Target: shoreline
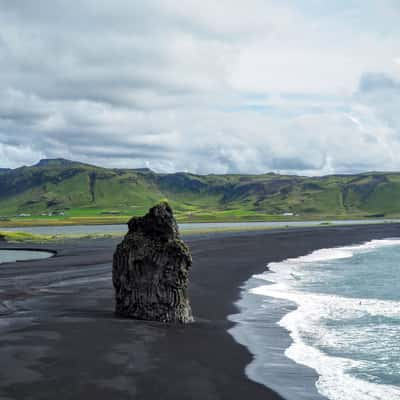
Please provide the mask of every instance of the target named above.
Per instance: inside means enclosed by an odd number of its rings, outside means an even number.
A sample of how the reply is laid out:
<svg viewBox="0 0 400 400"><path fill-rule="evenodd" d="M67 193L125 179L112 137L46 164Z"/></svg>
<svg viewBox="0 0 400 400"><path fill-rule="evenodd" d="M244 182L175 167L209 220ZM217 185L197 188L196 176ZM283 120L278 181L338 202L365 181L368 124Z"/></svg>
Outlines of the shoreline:
<svg viewBox="0 0 400 400"><path fill-rule="evenodd" d="M191 273L190 298L196 322L188 326L169 326L133 320L122 320L114 317L110 273L112 252L118 240L109 239L73 240L63 243L47 244L41 247L56 250L58 255L45 260L3 265L0 269L0 301L8 303L14 313L7 316L8 325L0 331L1 344L0 349L0 398L19 399L29 396L33 399L52 399L56 390L60 399L82 399L91 394L99 399L117 398L210 399L243 399L244 395L252 399L275 400L282 398L272 390L250 380L244 372L253 357L247 348L237 343L227 331L235 326L228 316L238 313L237 302L241 295L243 285L252 275L263 272L268 263L303 255L319 248L359 243L367 240L400 236L400 224L389 224L310 228L190 236L184 236L192 251L194 263ZM301 377L296 380L303 392L307 390ZM279 334L284 340L281 344L287 343L289 335L285 330L285 335ZM281 375L271 364L271 374ZM280 352L279 342L274 351ZM1 248L6 248L7 244L1 243Z"/></svg>
<svg viewBox="0 0 400 400"><path fill-rule="evenodd" d="M206 223L180 224L180 229L181 235L185 237L195 237L197 238L205 236L239 234L268 231L278 232L282 230L289 231L295 229L324 228L332 228L344 226L353 226L399 224L400 220L383 219L381 220L319 220L275 222L262 222ZM126 224L120 224L118 225L95 225L99 229L93 229L93 225L72 225L68 226L62 225L35 226L29 227L8 227L0 228L0 242L4 241L8 243L37 244L53 243L74 240L111 239L109 240L121 239L126 232Z"/></svg>
<svg viewBox="0 0 400 400"><path fill-rule="evenodd" d="M249 292L249 290L259 286L269 284L267 281L250 278L243 287L241 299L236 304L240 311L228 317L235 324L229 331L236 341L246 347L253 356L251 363L246 366L245 372L247 377L256 382L271 388L281 395L286 400L327 400L327 398L319 393L315 384L319 377L318 373L310 367L298 364L286 356L285 352L293 342L288 331L277 323L285 316L298 308L297 304L291 301L272 298L267 296L263 297ZM268 370L260 367L264 362L273 366L273 371ZM269 350L260 353L260 348ZM264 312L259 316L260 309ZM264 334L267 329L268 334Z"/></svg>
<svg viewBox="0 0 400 400"><path fill-rule="evenodd" d="M285 219L287 218L244 219L233 219L217 220L213 219L207 220L178 220L178 225L182 227L181 229L185 230L185 226L196 225L202 226L213 225L218 225L222 226L227 225L235 225L240 228L247 224L263 225L273 227L283 227L288 226L297 227L336 226L360 224L360 225L400 223L400 217L396 216L380 217L366 217L354 215L355 216L317 216L303 219L299 218ZM39 219L25 220L14 220L4 221L0 220L0 231L5 230L18 231L20 230L29 232L30 229L51 228L71 228L83 226L91 227L126 226L131 216L126 216L126 218L113 220L111 219L99 220L87 218L79 219L53 219L43 220ZM189 232L193 230L190 228L185 231ZM202 232L204 228L198 228Z"/></svg>
<svg viewBox="0 0 400 400"><path fill-rule="evenodd" d="M220 219L216 218L204 219L200 218L196 219L177 218L178 224L189 224L236 223L238 224L250 222L261 223L278 223L307 222L334 220L346 222L347 221L365 221L365 223L374 223L371 221L381 221L377 223L383 223L386 221L400 221L400 216L396 215L390 215L382 217L370 216L356 214L354 215L317 215L306 218L294 217L290 218L281 216L271 216L252 218L248 216L244 218L230 218ZM127 224L133 215L121 215L117 217L93 216L67 217L60 218L54 217L45 218L41 217L32 218L26 217L3 217L4 219L0 219L0 230L3 228L21 228L54 226L105 225L112 225Z"/></svg>

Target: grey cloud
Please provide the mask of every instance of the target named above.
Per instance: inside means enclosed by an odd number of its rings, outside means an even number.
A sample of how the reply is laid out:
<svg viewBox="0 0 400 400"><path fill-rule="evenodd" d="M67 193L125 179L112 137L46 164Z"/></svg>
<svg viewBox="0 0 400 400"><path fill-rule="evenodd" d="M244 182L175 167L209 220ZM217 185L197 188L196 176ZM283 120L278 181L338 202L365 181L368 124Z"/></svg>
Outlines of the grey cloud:
<svg viewBox="0 0 400 400"><path fill-rule="evenodd" d="M42 157L64 157L116 167L150 167L159 171L187 170L200 173L225 172L263 173L269 170L317 174L361 168L392 168L400 165L387 149L395 152L400 129L397 110L400 104L398 79L387 71L362 76L356 93L336 91L336 86L357 81L360 71L379 70L376 65L359 67L342 72L342 58L334 66L335 57L360 45L358 41L343 49L317 47L329 45L330 32L314 32L310 23L291 1L274 4L262 0L213 2L192 0L184 3L174 0L129 1L125 0L106 1L84 0L74 7L65 0L13 1L0 0L0 153L1 167L35 162ZM320 62L322 50L331 57L328 64ZM335 82L321 83L321 72ZM391 44L379 43L379 47L392 49ZM368 35L365 41L372 52L370 42ZM317 49L308 48L311 41Z"/></svg>
<svg viewBox="0 0 400 400"><path fill-rule="evenodd" d="M368 93L369 92L384 90L384 91L391 90L395 90L400 91L400 82L399 82L383 73L378 74L376 73L374 74L370 73L364 75L361 79L359 87L359 91Z"/></svg>
<svg viewBox="0 0 400 400"><path fill-rule="evenodd" d="M400 140L400 116L398 112L400 105L400 81L384 74L367 74L361 80L359 89L355 96L358 102L370 108L373 112L375 118L379 119L383 127L388 127L391 131L391 135L393 139Z"/></svg>
<svg viewBox="0 0 400 400"><path fill-rule="evenodd" d="M34 93L40 97L54 100L61 99L82 99L119 105L123 104L141 108L140 99L135 96L136 90L146 90L160 95L183 94L221 85L216 68L199 68L202 63L212 66L211 57L221 55L222 48L216 46L203 46L202 41L192 37L190 32L182 33L178 24L174 24L174 16L169 13L163 2L103 2L81 1L78 9L74 9L69 2L61 1L48 2L41 1L34 4L30 2L0 3L6 12L1 14L0 37L3 45L0 49L0 59L4 60L0 81L4 86L11 85L18 90ZM180 53L179 42L184 41L185 51Z"/></svg>
<svg viewBox="0 0 400 400"><path fill-rule="evenodd" d="M276 170L291 170L295 171L310 170L316 169L315 163L299 158L273 158L270 163L271 169Z"/></svg>
<svg viewBox="0 0 400 400"><path fill-rule="evenodd" d="M150 146L139 145L130 147L129 149L118 148L114 148L110 149L109 147L101 146L91 146L84 149L79 146L72 146L70 150L75 154L82 156L89 157L102 158L106 159L108 157L120 159L131 159L138 158L142 163L145 156L145 159L157 159L161 157L166 155L166 149L161 146Z"/></svg>

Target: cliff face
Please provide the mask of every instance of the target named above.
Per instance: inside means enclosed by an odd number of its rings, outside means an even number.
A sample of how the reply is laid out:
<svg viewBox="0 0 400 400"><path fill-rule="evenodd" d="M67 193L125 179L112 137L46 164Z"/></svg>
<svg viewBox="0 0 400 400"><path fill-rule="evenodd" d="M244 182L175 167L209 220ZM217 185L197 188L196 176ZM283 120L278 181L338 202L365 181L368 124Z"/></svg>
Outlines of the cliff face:
<svg viewBox="0 0 400 400"><path fill-rule="evenodd" d="M176 322L187 323L193 320L192 314L187 292L188 288L189 270L192 263L192 259L188 248L180 238L178 228L171 209L168 204L162 203L149 210L148 214L143 217L134 217L128 222L129 230L122 242L118 245L114 254L113 267L113 284L115 289L116 313L122 316L139 319L166 322Z"/></svg>

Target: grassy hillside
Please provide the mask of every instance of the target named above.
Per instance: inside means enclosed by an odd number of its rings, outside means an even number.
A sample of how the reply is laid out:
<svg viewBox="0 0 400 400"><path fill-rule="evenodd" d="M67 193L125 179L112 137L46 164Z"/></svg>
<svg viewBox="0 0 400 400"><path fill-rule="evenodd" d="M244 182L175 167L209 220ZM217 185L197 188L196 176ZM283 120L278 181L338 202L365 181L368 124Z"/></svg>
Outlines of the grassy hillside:
<svg viewBox="0 0 400 400"><path fill-rule="evenodd" d="M341 175L321 177L303 177L272 174L256 175L211 175L203 176L186 173L157 174L147 169L130 170L107 169L61 159L43 160L34 166L0 171L0 214L4 220L18 216L25 221L42 219L69 222L84 221L106 222L125 221L127 216L143 214L149 207L162 198L167 198L175 209L178 219L182 221L206 221L292 219L306 219L331 217L342 218L354 218L380 216L392 217L400 215L400 173L368 173L356 175Z"/></svg>

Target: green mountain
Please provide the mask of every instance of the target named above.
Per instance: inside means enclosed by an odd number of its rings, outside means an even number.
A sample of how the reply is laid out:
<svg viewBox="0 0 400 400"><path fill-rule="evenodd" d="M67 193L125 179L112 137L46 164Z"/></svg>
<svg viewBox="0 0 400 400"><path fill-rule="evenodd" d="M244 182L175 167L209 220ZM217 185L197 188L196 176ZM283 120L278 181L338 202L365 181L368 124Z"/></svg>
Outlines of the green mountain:
<svg viewBox="0 0 400 400"><path fill-rule="evenodd" d="M148 169L108 169L62 159L46 159L33 166L0 171L0 215L4 217L25 214L32 216L53 213L67 217L86 216L138 215L144 213L149 207L162 198L167 198L174 208L180 220L261 220L283 218L311 218L338 217L345 218L383 216L400 216L400 173L384 173L374 172L355 175L335 175L320 177L309 177L273 174L251 175L198 175L187 173L158 174Z"/></svg>

